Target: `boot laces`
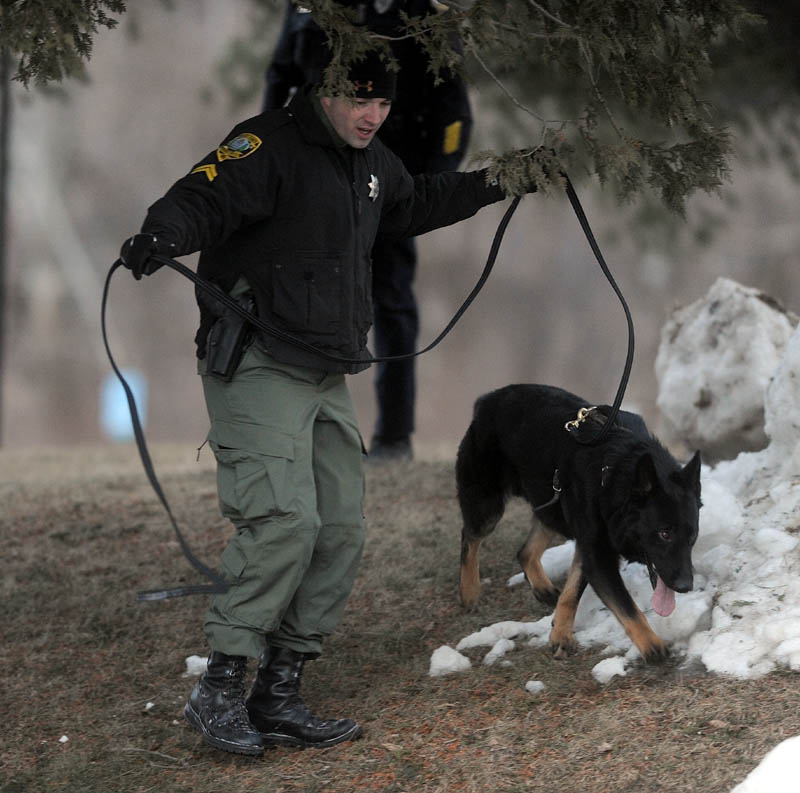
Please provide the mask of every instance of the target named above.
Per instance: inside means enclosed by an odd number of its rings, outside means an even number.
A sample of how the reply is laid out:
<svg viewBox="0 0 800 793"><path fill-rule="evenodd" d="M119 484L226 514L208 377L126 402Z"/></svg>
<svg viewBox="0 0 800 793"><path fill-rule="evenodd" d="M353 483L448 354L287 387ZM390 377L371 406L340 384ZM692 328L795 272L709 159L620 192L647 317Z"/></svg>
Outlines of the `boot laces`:
<svg viewBox="0 0 800 793"><path fill-rule="evenodd" d="M244 678L246 671L246 661L235 665L227 672L228 678L228 683L222 692L229 705L224 721L234 727L246 727L252 730L252 726L245 704L245 683Z"/></svg>
<svg viewBox="0 0 800 793"><path fill-rule="evenodd" d="M234 727L241 728L253 729L244 701L241 695L231 700L230 708L224 721Z"/></svg>

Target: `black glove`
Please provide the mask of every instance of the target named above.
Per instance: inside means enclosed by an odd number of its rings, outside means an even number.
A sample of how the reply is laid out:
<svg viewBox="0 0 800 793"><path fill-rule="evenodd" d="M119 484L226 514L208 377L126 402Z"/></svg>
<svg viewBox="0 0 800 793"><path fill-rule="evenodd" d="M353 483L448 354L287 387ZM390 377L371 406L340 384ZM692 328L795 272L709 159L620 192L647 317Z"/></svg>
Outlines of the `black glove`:
<svg viewBox="0 0 800 793"><path fill-rule="evenodd" d="M142 233L137 233L123 243L120 253L120 259L123 265L130 270L136 280L140 280L143 275L150 275L163 265L151 257L155 254L164 253L168 254L175 247L162 245L154 235Z"/></svg>

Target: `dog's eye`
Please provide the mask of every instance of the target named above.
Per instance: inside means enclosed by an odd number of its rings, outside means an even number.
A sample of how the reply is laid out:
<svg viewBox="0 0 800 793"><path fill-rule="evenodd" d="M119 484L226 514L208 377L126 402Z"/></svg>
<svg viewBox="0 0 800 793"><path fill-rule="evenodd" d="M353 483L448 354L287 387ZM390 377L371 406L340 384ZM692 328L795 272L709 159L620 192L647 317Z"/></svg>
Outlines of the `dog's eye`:
<svg viewBox="0 0 800 793"><path fill-rule="evenodd" d="M668 529L660 529L658 532L658 536L662 541L667 542L671 541L672 537L672 532Z"/></svg>

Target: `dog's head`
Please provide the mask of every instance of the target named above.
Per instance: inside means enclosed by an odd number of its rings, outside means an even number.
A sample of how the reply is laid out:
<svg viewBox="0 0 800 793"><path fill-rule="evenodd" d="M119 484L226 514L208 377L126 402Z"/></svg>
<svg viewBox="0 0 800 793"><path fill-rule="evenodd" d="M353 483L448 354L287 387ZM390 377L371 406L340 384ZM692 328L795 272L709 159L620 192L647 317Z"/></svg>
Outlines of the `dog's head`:
<svg viewBox="0 0 800 793"><path fill-rule="evenodd" d="M644 450L634 461L624 482L617 476L613 477L618 507L609 523L609 536L623 557L646 564L654 590L652 605L658 613L666 617L674 607L674 592L689 592L693 587L692 548L698 536L700 497L700 457L698 451L682 469L663 448ZM625 495L618 490L626 486L630 489Z"/></svg>

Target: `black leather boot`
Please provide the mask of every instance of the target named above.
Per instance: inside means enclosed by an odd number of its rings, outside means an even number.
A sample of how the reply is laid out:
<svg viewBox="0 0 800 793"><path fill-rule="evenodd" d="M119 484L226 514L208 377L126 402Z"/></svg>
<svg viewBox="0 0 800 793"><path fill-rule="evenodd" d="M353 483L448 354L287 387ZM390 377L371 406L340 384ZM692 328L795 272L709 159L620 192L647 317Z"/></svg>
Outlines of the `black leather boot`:
<svg viewBox="0 0 800 793"><path fill-rule="evenodd" d="M361 727L351 719L328 720L319 718L308 710L299 693L301 676L306 657L303 653L283 648L268 646L260 663L257 676L247 700L247 709L251 722L260 733L263 745L282 744L305 747L326 747L357 738L361 733Z"/></svg>
<svg viewBox="0 0 800 793"><path fill-rule="evenodd" d="M200 733L205 741L216 748L235 753L256 756L261 755L264 749L258 732L249 721L244 699L244 689L247 666L247 658L243 656L234 656L214 651L209 657L207 670L197 683L184 710L184 716L191 726Z"/></svg>

